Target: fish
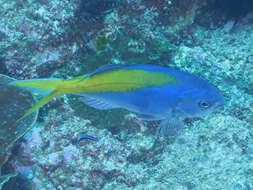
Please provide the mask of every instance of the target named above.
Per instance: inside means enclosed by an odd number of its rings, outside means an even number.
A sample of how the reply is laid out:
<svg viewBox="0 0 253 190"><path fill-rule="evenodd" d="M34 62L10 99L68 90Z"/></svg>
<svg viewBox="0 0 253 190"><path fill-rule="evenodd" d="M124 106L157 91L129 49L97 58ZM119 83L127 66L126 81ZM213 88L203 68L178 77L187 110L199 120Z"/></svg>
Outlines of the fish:
<svg viewBox="0 0 253 190"><path fill-rule="evenodd" d="M48 94L43 98L34 106L27 111L18 121L24 118L48 102L55 97L65 94L73 94L81 96L79 100L85 104L99 110L106 110L118 108L122 108L128 110L137 114L137 119L149 121L157 120L161 120L156 130L156 136L174 135L182 126L182 122L185 118L200 117L216 110L224 105L224 97L216 87L206 80L193 74L176 69L152 65L137 64L133 65L116 65L107 64L90 73L66 80L60 79L41 79L19 80L10 83L10 85L31 90L36 90Z"/></svg>
<svg viewBox="0 0 253 190"><path fill-rule="evenodd" d="M78 149L80 141L84 140L85 139L86 139L97 142L99 141L99 139L95 137L85 134L86 135L79 136L76 143L76 146Z"/></svg>

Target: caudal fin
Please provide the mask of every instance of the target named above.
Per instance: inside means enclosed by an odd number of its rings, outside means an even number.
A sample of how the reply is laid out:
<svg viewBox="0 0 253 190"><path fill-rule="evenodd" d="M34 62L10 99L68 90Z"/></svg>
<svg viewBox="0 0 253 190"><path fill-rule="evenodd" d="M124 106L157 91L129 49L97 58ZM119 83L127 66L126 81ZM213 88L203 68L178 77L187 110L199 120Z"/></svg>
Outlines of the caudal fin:
<svg viewBox="0 0 253 190"><path fill-rule="evenodd" d="M58 91L54 91L52 92L47 96L40 100L37 104L27 111L26 112L23 116L16 121L17 122L18 122L23 119L34 111L47 103L52 99L55 97L60 95L61 93L56 92Z"/></svg>
<svg viewBox="0 0 253 190"><path fill-rule="evenodd" d="M9 85L25 88L25 89L38 91L42 93L45 92L48 94L43 98L33 107L26 112L21 118L17 120L17 122L21 120L37 109L49 102L49 101L55 97L65 93L71 93L71 89L67 87L71 86L69 85L70 81L66 80L54 79L35 79L33 80L24 80L16 81L9 83Z"/></svg>

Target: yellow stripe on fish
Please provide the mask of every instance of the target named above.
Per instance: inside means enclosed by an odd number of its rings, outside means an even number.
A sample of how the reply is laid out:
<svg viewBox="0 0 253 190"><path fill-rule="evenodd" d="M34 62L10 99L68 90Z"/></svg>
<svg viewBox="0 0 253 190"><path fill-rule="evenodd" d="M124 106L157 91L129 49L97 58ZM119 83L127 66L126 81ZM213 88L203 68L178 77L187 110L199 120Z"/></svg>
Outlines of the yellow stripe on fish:
<svg viewBox="0 0 253 190"><path fill-rule="evenodd" d="M155 86L159 87L168 84L177 84L181 82L174 77L170 75L163 73L159 72L142 70L136 69L128 70L130 69L122 69L120 70L114 70L93 75L85 80L80 82L77 86L78 89L73 90L75 91L79 91L78 93L94 92L92 93L100 92L122 92L134 90L142 88L146 88L151 86Z"/></svg>

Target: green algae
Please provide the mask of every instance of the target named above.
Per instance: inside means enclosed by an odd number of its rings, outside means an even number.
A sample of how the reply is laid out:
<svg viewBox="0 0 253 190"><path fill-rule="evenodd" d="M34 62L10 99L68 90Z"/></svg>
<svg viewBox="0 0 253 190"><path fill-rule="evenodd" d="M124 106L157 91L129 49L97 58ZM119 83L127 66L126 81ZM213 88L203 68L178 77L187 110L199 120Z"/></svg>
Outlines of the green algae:
<svg viewBox="0 0 253 190"><path fill-rule="evenodd" d="M97 51L101 51L106 49L108 46L110 42L110 40L106 38L106 31L102 30L104 31L101 31L100 35L97 36L94 40L94 46Z"/></svg>

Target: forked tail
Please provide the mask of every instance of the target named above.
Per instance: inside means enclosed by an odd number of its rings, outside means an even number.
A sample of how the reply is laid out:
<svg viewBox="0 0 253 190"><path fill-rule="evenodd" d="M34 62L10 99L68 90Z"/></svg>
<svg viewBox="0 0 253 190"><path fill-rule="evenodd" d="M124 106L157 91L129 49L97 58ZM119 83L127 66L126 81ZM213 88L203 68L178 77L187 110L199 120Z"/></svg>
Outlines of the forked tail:
<svg viewBox="0 0 253 190"><path fill-rule="evenodd" d="M30 114L37 109L49 102L53 98L63 94L70 93L75 93L77 89L78 85L76 85L79 81L83 79L86 75L83 75L83 76L68 80L54 79L44 79L24 80L20 80L9 83L9 85L25 88L26 89L38 91L44 93L46 92L49 95L47 95L43 98L34 106L27 111L26 112L22 117L17 120L17 122L21 120Z"/></svg>

